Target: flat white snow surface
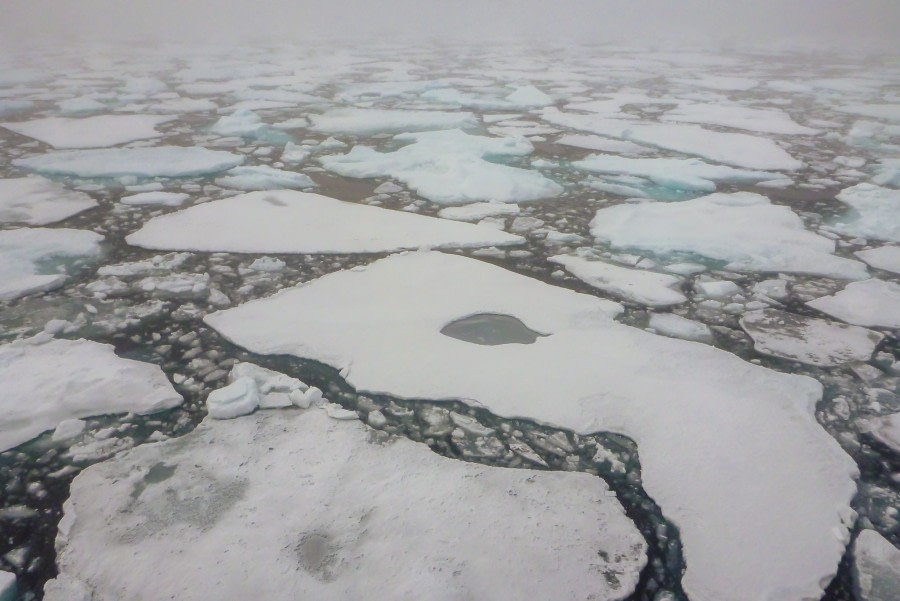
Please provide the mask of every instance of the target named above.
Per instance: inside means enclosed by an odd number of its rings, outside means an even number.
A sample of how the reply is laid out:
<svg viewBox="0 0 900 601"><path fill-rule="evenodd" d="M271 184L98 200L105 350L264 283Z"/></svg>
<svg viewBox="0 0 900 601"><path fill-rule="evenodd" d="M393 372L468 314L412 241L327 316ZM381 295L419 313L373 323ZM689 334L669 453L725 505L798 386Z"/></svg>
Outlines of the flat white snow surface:
<svg viewBox="0 0 900 601"><path fill-rule="evenodd" d="M158 147L59 151L13 160L15 166L40 173L56 175L67 175L86 178L109 178L125 176L150 177L185 177L221 172L241 164L244 160L243 156L224 151L219 151L198 147L160 146Z"/></svg>
<svg viewBox="0 0 900 601"><path fill-rule="evenodd" d="M574 276L593 287L627 301L654 307L670 306L686 302L687 298L677 289L682 282L681 278L669 274L665 274L639 269L633 269L616 265L600 260L591 260L580 256L566 255L559 255L548 258L550 262L561 265Z"/></svg>
<svg viewBox="0 0 900 601"><path fill-rule="evenodd" d="M823 390L814 379L771 371L706 345L665 338L617 323L610 317L620 310L614 303L549 285L473 259L431 251L392 255L365 268L335 273L264 299L206 316L205 321L231 341L258 354L287 354L314 359L343 370L347 381L361 391L382 392L405 398L458 399L481 405L500 416L527 418L584 433L612 430L633 438L639 447L644 488L680 530L687 568L682 585L694 601L818 598L835 571L848 539L847 528L854 516L849 504L855 492L856 465L815 421L814 408ZM542 335L531 344L475 345L440 333L445 326L466 317L481 314L509 315Z"/></svg>
<svg viewBox="0 0 900 601"><path fill-rule="evenodd" d="M25 136L33 138L59 149L94 148L114 146L138 140L157 138L163 135L155 129L157 125L173 120L174 116L150 115L102 115L82 118L50 117L30 121L1 123L0 126Z"/></svg>
<svg viewBox="0 0 900 601"><path fill-rule="evenodd" d="M425 198L439 204L464 204L479 201L489 201L515 203L554 197L564 192L562 186L536 171L491 162L486 159L529 155L533 150L532 144L524 138L512 137L495 138L469 135L459 130L449 130L396 135L393 140L411 143L392 152L380 152L370 147L356 146L347 154L321 157L320 162L325 168L343 176L357 178L390 177L402 182Z"/></svg>
<svg viewBox="0 0 900 601"><path fill-rule="evenodd" d="M900 550L895 547L886 539L874 530L866 529L861 531L854 544L853 554L854 558L853 571L855 591L860 601L895 601L900 590Z"/></svg>
<svg viewBox="0 0 900 601"><path fill-rule="evenodd" d="M875 278L849 284L842 290L833 295L818 298L808 302L807 305L831 316L851 324L871 327L900 328L900 284L885 281Z"/></svg>
<svg viewBox="0 0 900 601"><path fill-rule="evenodd" d="M574 167L590 172L608 174L626 174L646 178L661 186L676 189L715 192L717 182L752 183L776 179L780 176L776 173L738 169L726 166L710 164L698 159L650 158L630 158L607 154L599 154L571 163Z"/></svg>
<svg viewBox="0 0 900 601"><path fill-rule="evenodd" d="M267 192L253 192L194 206L184 210L151 219L138 231L126 237L128 244L154 249L239 252L244 253L355 253L384 252L425 246L436 248L462 248L517 244L523 241L521 237L491 228L342 201L312 193L283 190Z"/></svg>
<svg viewBox="0 0 900 601"><path fill-rule="evenodd" d="M82 192L70 190L60 184L38 176L20 178L0 179L0 223L21 223L29 225L45 225L59 221L83 211L97 206L97 202Z"/></svg>
<svg viewBox="0 0 900 601"><path fill-rule="evenodd" d="M62 286L67 277L65 270L60 268L81 257L92 257L100 254L100 244L104 237L91 231L70 229L28 228L17 229L0 231L0 301L12 300L31 293L49 290Z"/></svg>
<svg viewBox="0 0 900 601"><path fill-rule="evenodd" d="M312 130L334 134L346 134L365 136L380 133L390 133L411 132L474 127L478 126L478 121L472 113L459 111L406 110L390 109L338 108L323 114L312 114L308 115Z"/></svg>
<svg viewBox="0 0 900 601"><path fill-rule="evenodd" d="M57 340L46 334L40 334L35 337L21 340L0 346L0 379L3 383L3 393L0 397L0 451L5 451L29 440L67 420L105 414L130 412L148 414L180 405L184 400L173 388L158 366L116 356L112 346L85 340Z"/></svg>
<svg viewBox="0 0 900 601"><path fill-rule="evenodd" d="M848 235L896 242L900 242L900 191L866 183L862 183L846 189L837 195L837 199L854 209L829 228L837 232Z"/></svg>
<svg viewBox="0 0 900 601"><path fill-rule="evenodd" d="M628 203L598 210L591 224L591 232L596 239L613 247L639 249L662 255L678 252L692 253L725 263L725 270L803 273L845 279L862 279L869 276L862 262L835 256L835 241L806 230L800 217L787 207L772 204L766 197L754 193L740 192L731 194L719 193L677 203Z"/></svg>
<svg viewBox="0 0 900 601"><path fill-rule="evenodd" d="M123 204L137 206L151 205L162 206L179 206L185 201L189 199L190 195L185 193L181 193L160 191L148 191L122 197L119 201Z"/></svg>
<svg viewBox="0 0 900 601"><path fill-rule="evenodd" d="M879 343L884 338L883 334L864 328L795 314L773 309L749 312L742 316L740 325L754 341L754 349L760 353L822 367L836 366L849 362L868 361Z"/></svg>
<svg viewBox="0 0 900 601"><path fill-rule="evenodd" d="M681 122L722 126L762 133L790 135L814 135L820 133L818 130L800 125L794 121L783 111L776 109L765 109L753 108L739 105L719 104L683 104L677 108L669 111L662 116L663 121Z"/></svg>
<svg viewBox="0 0 900 601"><path fill-rule="evenodd" d="M60 576L45 587L45 601L70 601L80 593L95 601L148 598L205 601L211 599L314 599L318 601L370 599L449 601L461 599L618 600L632 593L646 559L644 541L601 479L586 474L491 467L440 457L424 445L401 438L375 443L370 430L356 419L333 420L321 406L302 411L262 412L228 421L207 420L185 437L140 447L84 471L74 480L57 541Z"/></svg>
<svg viewBox="0 0 900 601"><path fill-rule="evenodd" d="M891 272L896 274L900 274L900 246L891 246L890 245L856 252L855 255L866 263L871 267Z"/></svg>

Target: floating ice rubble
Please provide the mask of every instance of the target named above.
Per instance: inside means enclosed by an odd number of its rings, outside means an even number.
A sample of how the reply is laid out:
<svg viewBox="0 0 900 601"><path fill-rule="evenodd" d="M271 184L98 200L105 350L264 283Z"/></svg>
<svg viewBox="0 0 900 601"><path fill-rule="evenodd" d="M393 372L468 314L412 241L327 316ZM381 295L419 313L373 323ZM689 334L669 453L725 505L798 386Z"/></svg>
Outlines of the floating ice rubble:
<svg viewBox="0 0 900 601"><path fill-rule="evenodd" d="M900 551L877 532L869 529L861 531L854 544L854 560L853 571L855 591L860 601L894 601L900 588Z"/></svg>
<svg viewBox="0 0 900 601"><path fill-rule="evenodd" d="M473 113L455 111L403 110L347 108L340 108L318 115L313 113L308 116L312 130L334 134L348 134L364 136L380 133L390 133L411 132L475 127L479 124Z"/></svg>
<svg viewBox="0 0 900 601"><path fill-rule="evenodd" d="M151 177L185 177L209 174L227 170L239 165L244 161L244 157L224 151L216 151L198 147L161 146L144 148L106 149L61 151L12 160L13 165L43 174L67 175L86 178L111 178L124 176Z"/></svg>
<svg viewBox="0 0 900 601"><path fill-rule="evenodd" d="M807 302L807 305L826 314L851 324L870 327L900 328L900 284L872 278L863 281L850 283L842 290L831 296L826 296Z"/></svg>
<svg viewBox="0 0 900 601"><path fill-rule="evenodd" d="M664 338L610 320L620 309L607 301L551 286L472 259L432 252L391 256L359 270L337 272L271 297L207 316L204 320L234 343L261 354L288 354L318 360L338 368L355 388L407 398L459 399L484 406L500 416L529 418L580 432L615 431L633 438L639 447L644 488L680 530L687 569L682 582L689 597L699 601L818 597L838 566L854 515L848 505L855 492L856 465L815 421L814 408L823 387L813 379L766 370L706 345ZM441 328L462 317L488 313L513 316L543 335L532 344L474 345L442 334Z"/></svg>
<svg viewBox="0 0 900 601"><path fill-rule="evenodd" d="M582 256L558 255L548 258L550 262L561 265L576 277L593 287L628 301L653 307L670 306L686 302L687 298L678 290L683 280L673 275L660 273L639 269L633 269L616 265L597 259L592 259Z"/></svg>
<svg viewBox="0 0 900 601"><path fill-rule="evenodd" d="M23 223L29 225L44 225L56 222L96 206L96 202L85 193L71 190L60 184L44 178L32 176L22 178L0 179L0 223Z"/></svg>
<svg viewBox="0 0 900 601"><path fill-rule="evenodd" d="M1 123L0 126L15 132L41 141L58 149L91 148L114 146L134 141L162 137L161 133L156 130L156 126L175 119L171 116L149 115L102 115L75 119L60 117L51 117L30 121Z"/></svg>
<svg viewBox="0 0 900 601"><path fill-rule="evenodd" d="M253 192L194 206L184 210L151 219L138 231L126 237L127 243L146 248L168 250L223 251L250 253L326 253L381 252L417 247L459 248L517 244L523 241L522 237L485 227L342 201L311 193L282 190L270 192ZM347 223L359 224L357 228L349 229Z"/></svg>
<svg viewBox="0 0 900 601"><path fill-rule="evenodd" d="M852 207L853 211L849 213L838 222L831 225L829 229L842 234L896 242L900 242L900 190L894 190L866 183L862 183L846 189L837 195L838 200Z"/></svg>
<svg viewBox="0 0 900 601"><path fill-rule="evenodd" d="M251 413L258 408L269 409L295 406L305 409L322 400L322 392L318 388L309 386L299 380L247 362L236 363L228 375L229 384L210 393L206 401L208 415L214 419L230 419Z"/></svg>
<svg viewBox="0 0 900 601"><path fill-rule="evenodd" d="M816 366L829 367L857 361L868 361L885 335L863 328L794 314L774 309L752 311L741 316L740 325L754 340L756 351L764 354L796 361Z"/></svg>
<svg viewBox="0 0 900 601"><path fill-rule="evenodd" d="M85 470L74 480L57 541L59 576L45 585L45 601L163 597L188 601L215 598L283 598L287 592L300 598L341 601L371 597L374 582L380 596L391 600L520 599L622 600L633 591L646 558L644 541L603 481L587 474L498 468L443 458L422 445L397 437L378 442L359 420L330 419L326 407L260 413L227 421L207 420L185 437L140 447Z"/></svg>
<svg viewBox="0 0 900 601"><path fill-rule="evenodd" d="M766 197L753 193L741 192L730 194L719 193L677 203L629 203L598 210L591 224L591 232L598 241L623 249L641 249L660 255L682 252L691 253L726 263L725 269L737 271L760 271L814 274L843 279L863 279L869 276L863 263L834 255L835 241L806 230L801 219L787 207L772 204Z"/></svg>
<svg viewBox="0 0 900 601"><path fill-rule="evenodd" d="M867 431L877 440L896 452L900 453L900 412L871 419L867 423Z"/></svg>
<svg viewBox="0 0 900 601"><path fill-rule="evenodd" d="M564 190L561 186L538 172L495 163L486 159L529 155L533 150L532 144L525 139L512 137L496 138L470 135L458 130L400 134L394 137L395 141L412 143L392 152L379 152L370 147L356 146L347 154L326 156L319 159L325 168L341 175L357 178L391 177L404 183L424 198L440 204L462 204L477 201L522 202L558 196Z"/></svg>
<svg viewBox="0 0 900 601"><path fill-rule="evenodd" d="M60 287L68 277L64 267L83 257L93 257L100 254L100 245L104 236L88 231L71 229L23 228L19 229L0 231L0 301L12 300L31 293L45 291Z"/></svg>
<svg viewBox="0 0 900 601"><path fill-rule="evenodd" d="M0 451L9 449L25 442L69 419L113 413L133 412L145 415L182 404L183 399L172 387L161 370L155 365L117 357L111 346L84 340L57 340L46 334L0 346L0 381L4 382L3 394L0 399Z"/></svg>

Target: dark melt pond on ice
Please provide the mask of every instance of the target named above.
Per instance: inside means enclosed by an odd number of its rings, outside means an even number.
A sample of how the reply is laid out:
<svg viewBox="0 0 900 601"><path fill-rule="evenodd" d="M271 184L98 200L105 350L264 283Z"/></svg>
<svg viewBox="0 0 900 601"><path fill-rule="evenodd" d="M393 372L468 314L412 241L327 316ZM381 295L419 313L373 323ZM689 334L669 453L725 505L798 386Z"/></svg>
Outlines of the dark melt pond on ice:
<svg viewBox="0 0 900 601"><path fill-rule="evenodd" d="M483 345L523 344L532 344L540 337L545 335L530 329L521 320L509 315L489 313L480 313L456 320L442 328L441 333L447 336L471 343Z"/></svg>

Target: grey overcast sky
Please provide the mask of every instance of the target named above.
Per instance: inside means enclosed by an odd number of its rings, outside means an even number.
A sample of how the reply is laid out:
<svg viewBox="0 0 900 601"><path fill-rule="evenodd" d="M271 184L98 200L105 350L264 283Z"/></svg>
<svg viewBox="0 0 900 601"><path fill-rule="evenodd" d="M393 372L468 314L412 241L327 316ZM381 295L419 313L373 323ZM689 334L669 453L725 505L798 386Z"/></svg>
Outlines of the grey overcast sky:
<svg viewBox="0 0 900 601"><path fill-rule="evenodd" d="M801 44L811 43L840 47L874 46L900 51L900 0L395 0L0 0L0 41L6 46L32 42L69 43L79 41L183 41L187 42L268 41L363 40L408 38L441 38L464 41L495 40L585 41L660 45L672 42L689 45L717 45L727 39L736 45Z"/></svg>

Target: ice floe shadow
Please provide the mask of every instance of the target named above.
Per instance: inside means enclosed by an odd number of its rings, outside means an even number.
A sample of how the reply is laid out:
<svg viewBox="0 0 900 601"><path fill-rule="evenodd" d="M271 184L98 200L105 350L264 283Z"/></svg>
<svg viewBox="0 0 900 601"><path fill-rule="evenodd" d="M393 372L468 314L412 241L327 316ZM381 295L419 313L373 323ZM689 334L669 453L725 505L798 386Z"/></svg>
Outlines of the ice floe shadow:
<svg viewBox="0 0 900 601"><path fill-rule="evenodd" d="M452 321L441 329L441 334L467 342L481 345L532 344L539 338L548 335L529 329L520 319L509 315L493 313L478 313Z"/></svg>

